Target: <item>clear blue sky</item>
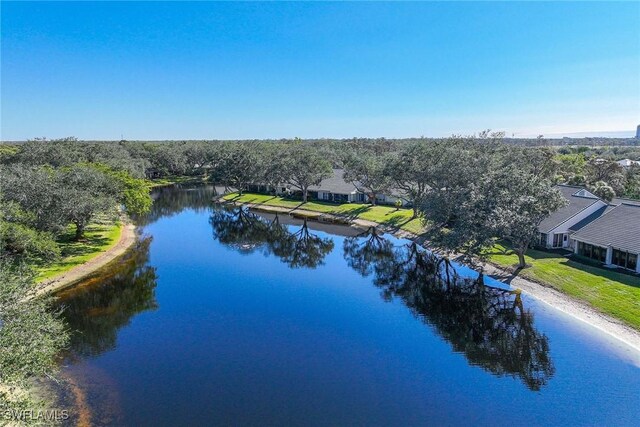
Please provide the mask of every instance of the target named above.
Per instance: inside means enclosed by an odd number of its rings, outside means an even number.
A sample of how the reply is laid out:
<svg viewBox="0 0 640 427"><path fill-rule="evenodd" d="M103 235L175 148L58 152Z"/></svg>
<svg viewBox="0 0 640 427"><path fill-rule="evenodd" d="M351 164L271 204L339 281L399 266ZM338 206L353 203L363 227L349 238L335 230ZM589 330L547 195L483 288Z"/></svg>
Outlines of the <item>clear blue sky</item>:
<svg viewBox="0 0 640 427"><path fill-rule="evenodd" d="M616 3L253 3L18 3L1 2L1 63L2 140L71 136L88 139L175 139L385 136L389 137L434 136L474 132L489 128L521 136L625 131L630 136L640 122L640 2Z"/></svg>

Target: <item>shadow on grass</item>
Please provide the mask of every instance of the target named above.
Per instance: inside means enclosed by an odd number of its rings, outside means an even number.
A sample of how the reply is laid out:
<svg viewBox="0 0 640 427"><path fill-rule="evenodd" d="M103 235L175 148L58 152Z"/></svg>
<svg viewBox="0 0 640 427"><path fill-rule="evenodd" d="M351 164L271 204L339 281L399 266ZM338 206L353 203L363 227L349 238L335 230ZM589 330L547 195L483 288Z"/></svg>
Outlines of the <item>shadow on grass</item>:
<svg viewBox="0 0 640 427"><path fill-rule="evenodd" d="M608 270L608 269L598 266L591 265L575 259L566 259L559 264L582 271L589 274L607 279L628 286L636 288L640 288L640 276L629 271L617 269Z"/></svg>
<svg viewBox="0 0 640 427"><path fill-rule="evenodd" d="M364 213L365 213L370 210L371 206L367 205L363 205L356 208L350 209L347 211L336 211L335 214L346 217L347 218L351 220L358 218L358 217Z"/></svg>
<svg viewBox="0 0 640 427"><path fill-rule="evenodd" d="M244 200L243 203L249 203L258 205L267 204L267 202L268 202L276 198L275 196L265 200L260 200L253 198L255 199ZM238 198L239 196L230 200L233 200L232 201Z"/></svg>
<svg viewBox="0 0 640 427"><path fill-rule="evenodd" d="M96 226L94 225L87 228L85 232L85 236L79 240L75 240L75 232L70 230L61 235L57 240L61 247L62 257L76 257L85 255L99 251L109 244L112 240L107 236L110 234L112 225L104 226Z"/></svg>
<svg viewBox="0 0 640 427"><path fill-rule="evenodd" d="M503 274L491 274L490 277L491 277L506 284L511 285L512 280L519 276L519 274L525 269L521 267L517 267L511 272L506 272Z"/></svg>
<svg viewBox="0 0 640 427"><path fill-rule="evenodd" d="M76 257L85 255L96 252L103 248L110 243L110 239L106 237L102 236L95 236L75 242L70 242L70 244L62 248L62 257Z"/></svg>
<svg viewBox="0 0 640 427"><path fill-rule="evenodd" d="M402 227L411 222L415 218L407 218L404 216L400 214L395 214L394 216L382 222L385 225L397 228L398 229L402 228Z"/></svg>
<svg viewBox="0 0 640 427"><path fill-rule="evenodd" d="M555 258L566 258L566 256L569 252L566 250L558 250L542 251L534 249L530 249L526 252L526 256L534 260L546 259ZM488 255L516 256L516 252L511 248L508 242L500 241L499 240L498 245L502 246L502 250L498 247L494 247L491 251L487 252L487 256Z"/></svg>
<svg viewBox="0 0 640 427"><path fill-rule="evenodd" d="M580 259L565 250L559 250L545 251L530 249L526 254L530 259L525 269L516 269L517 265L516 259L511 266L515 269L512 274L517 275L526 269L535 268L535 262L545 260L557 259L557 265L578 270L596 277L607 279L624 285L636 288L640 288L640 276L629 271L618 269L608 269L596 262L592 262L588 259ZM502 250L496 249L490 252L489 255L501 255L506 256L515 255L512 249L505 243L499 243L505 247ZM572 274L568 270L565 274Z"/></svg>

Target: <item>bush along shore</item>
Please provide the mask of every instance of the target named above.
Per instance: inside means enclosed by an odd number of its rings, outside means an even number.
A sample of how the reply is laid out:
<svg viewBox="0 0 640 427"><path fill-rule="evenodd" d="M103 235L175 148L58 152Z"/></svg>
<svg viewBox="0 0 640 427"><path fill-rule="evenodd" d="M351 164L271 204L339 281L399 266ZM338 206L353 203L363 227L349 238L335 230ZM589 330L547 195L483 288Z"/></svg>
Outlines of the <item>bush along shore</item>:
<svg viewBox="0 0 640 427"><path fill-rule="evenodd" d="M133 226L125 223L128 215L144 214L151 207L150 184L142 177L137 177L125 170L97 162L73 161L72 153L61 151L38 158L38 152L19 147L7 157L1 154L0 187L0 410L15 415L14 424L42 424L37 417L18 418L27 410L51 409L52 402L34 385L38 379L55 376L57 372L57 357L69 342L69 332L59 312L52 303L51 292L76 281L119 254L136 239ZM52 164L60 155L69 156L69 162Z"/></svg>

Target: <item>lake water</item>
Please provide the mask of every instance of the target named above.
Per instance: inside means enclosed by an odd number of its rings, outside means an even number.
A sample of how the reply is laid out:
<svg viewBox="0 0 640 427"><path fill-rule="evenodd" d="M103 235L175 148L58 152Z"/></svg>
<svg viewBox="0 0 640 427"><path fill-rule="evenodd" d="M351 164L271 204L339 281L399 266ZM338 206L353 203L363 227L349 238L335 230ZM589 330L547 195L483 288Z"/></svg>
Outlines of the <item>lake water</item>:
<svg viewBox="0 0 640 427"><path fill-rule="evenodd" d="M153 213L141 220L144 238L125 258L77 287L58 295L74 334L70 351L63 355L64 401L73 406L71 423L86 422L96 425L161 426L262 425L637 425L640 421L640 368L632 351L556 310L514 292L487 277L482 287L470 270L437 262L429 253L402 240L352 228L309 223L213 206L211 188L165 189L158 191Z"/></svg>

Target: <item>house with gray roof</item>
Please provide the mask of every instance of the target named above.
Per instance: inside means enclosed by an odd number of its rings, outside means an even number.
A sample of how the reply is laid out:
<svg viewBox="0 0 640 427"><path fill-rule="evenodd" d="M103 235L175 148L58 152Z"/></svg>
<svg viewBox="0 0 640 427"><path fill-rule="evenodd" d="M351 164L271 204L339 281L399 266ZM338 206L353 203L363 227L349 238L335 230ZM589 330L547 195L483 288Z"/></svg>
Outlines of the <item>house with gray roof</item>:
<svg viewBox="0 0 640 427"><path fill-rule="evenodd" d="M623 203L616 206L614 205L608 209L601 216L587 224L572 235L571 239L575 242L574 247L575 253L602 262L607 265L615 266L635 271L640 273L640 264L638 260L640 253L640 204L631 204Z"/></svg>
<svg viewBox="0 0 640 427"><path fill-rule="evenodd" d="M317 185L309 187L309 196L319 200L340 203L365 203L369 201L368 195L361 191L352 183L345 181L344 176L344 170L335 168L331 176L323 180ZM398 200L403 207L408 205L408 201L402 197L400 191L391 189L387 194L378 194L376 198L376 203L394 205Z"/></svg>
<svg viewBox="0 0 640 427"><path fill-rule="evenodd" d="M584 225L584 221L588 218L594 219L594 215L604 213L601 211L609 205L583 187L564 185L559 185L555 187L560 191L567 202L565 206L552 213L539 224L538 229L540 233L539 245L546 248L570 248L570 236L575 230L577 226Z"/></svg>
<svg viewBox="0 0 640 427"><path fill-rule="evenodd" d="M369 202L369 195L359 190L357 186L350 182L347 182L344 178L344 169L334 168L331 175L323 180L317 185L308 186L308 198L335 203L365 203ZM260 193L267 193L285 196L299 195L302 193L290 183L280 183L274 186L257 183L248 186L248 190ZM376 194L376 204L382 204L395 205L398 201L402 207L410 207L410 202L405 198L400 190L394 189L390 189L386 194Z"/></svg>
<svg viewBox="0 0 640 427"><path fill-rule="evenodd" d="M366 195L358 191L355 185L344 180L344 169L333 169L333 175L323 180L317 185L309 187L310 197L320 200L341 203L346 203L350 202L363 203L367 201Z"/></svg>
<svg viewBox="0 0 640 427"><path fill-rule="evenodd" d="M608 203L581 187L560 185L556 187L567 200L567 205L552 214L540 223L538 229L540 233L539 245L548 248L566 248L579 255L601 262L605 265L627 269L640 273L640 264L637 260L640 256L640 201L617 198Z"/></svg>

